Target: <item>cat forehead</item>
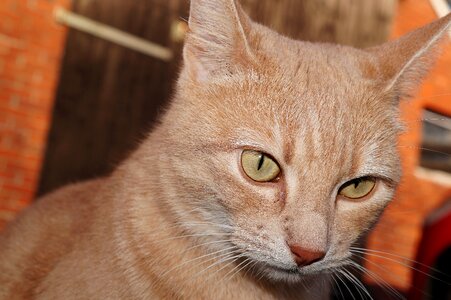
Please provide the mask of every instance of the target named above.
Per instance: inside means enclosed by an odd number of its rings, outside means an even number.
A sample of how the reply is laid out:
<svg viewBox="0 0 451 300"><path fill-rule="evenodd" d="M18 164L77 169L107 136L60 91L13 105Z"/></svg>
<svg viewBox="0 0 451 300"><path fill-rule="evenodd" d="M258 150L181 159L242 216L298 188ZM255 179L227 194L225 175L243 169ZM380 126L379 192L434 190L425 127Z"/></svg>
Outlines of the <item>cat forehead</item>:
<svg viewBox="0 0 451 300"><path fill-rule="evenodd" d="M308 131L315 126L325 132L340 134L358 131L360 137L371 133L374 137L378 131L392 130L397 133L399 127L396 108L382 95L378 91L367 88L367 84L350 84L349 82L341 84L324 84L320 81L309 83L307 79L298 79L289 76L289 83L282 77L272 75L251 73L247 75L234 77L232 81L226 80L213 87L207 88L207 92L201 94L201 107L209 107L208 115L214 127L218 126L251 130L272 137L275 133L274 129L296 135ZM384 126L374 126L374 124L384 124Z"/></svg>
<svg viewBox="0 0 451 300"><path fill-rule="evenodd" d="M254 42L255 47L256 68L264 72L272 69L276 75L278 72L280 75L295 78L308 78L314 81L327 83L342 80L344 85L346 82L357 83L367 80L375 75L377 63L371 55L364 51L351 47L340 45L324 43L312 43L303 41L293 40L278 34L264 27L258 27L257 34L260 38L253 38L259 42Z"/></svg>
<svg viewBox="0 0 451 300"><path fill-rule="evenodd" d="M260 66L258 70L250 70L246 73L241 73L233 76L220 79L213 84L213 90L217 89L216 98L228 98L245 106L260 105L273 105L285 110L281 104L290 105L292 109L299 108L305 110L306 105L313 109L318 106L322 106L326 103L335 109L340 108L348 109L355 104L362 104L366 101L378 101L383 107L387 101L382 101L385 97L375 81L365 77L363 72L360 68L361 62L355 61L350 64L343 64L343 60L349 60L349 58L331 56L322 60L317 58L313 61L303 57L272 62L267 64L269 66ZM394 107L386 107L390 109Z"/></svg>
<svg viewBox="0 0 451 300"><path fill-rule="evenodd" d="M368 120L377 120L389 118L396 120L397 109L388 100L389 95L384 95L374 82L350 71L342 68L331 59L325 72L321 73L309 63L297 68L295 73L291 69L279 66L258 72L254 71L220 79L213 84L199 87L201 90L197 98L203 107L206 103L212 109L238 123L249 121L248 127L252 128L256 125L272 127L273 123L266 120L281 120L286 119L290 121L280 124L287 124L291 127L296 126L307 129L304 125L304 118L314 119L326 129L334 125L336 117L343 123L349 122L354 124L362 121L364 127ZM317 117L328 114L329 118ZM208 115L216 115L212 110Z"/></svg>

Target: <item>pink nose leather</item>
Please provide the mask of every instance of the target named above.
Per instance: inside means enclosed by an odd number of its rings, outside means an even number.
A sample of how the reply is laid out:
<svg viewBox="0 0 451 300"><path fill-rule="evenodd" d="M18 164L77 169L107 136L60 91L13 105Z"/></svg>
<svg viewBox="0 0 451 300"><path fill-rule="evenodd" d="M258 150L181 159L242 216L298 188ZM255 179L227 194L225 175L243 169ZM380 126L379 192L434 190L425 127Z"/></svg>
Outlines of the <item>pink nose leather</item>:
<svg viewBox="0 0 451 300"><path fill-rule="evenodd" d="M293 255L295 261L298 266L301 267L309 265L320 260L324 258L325 254L324 252L318 251L313 251L305 249L297 245L289 245L289 247Z"/></svg>

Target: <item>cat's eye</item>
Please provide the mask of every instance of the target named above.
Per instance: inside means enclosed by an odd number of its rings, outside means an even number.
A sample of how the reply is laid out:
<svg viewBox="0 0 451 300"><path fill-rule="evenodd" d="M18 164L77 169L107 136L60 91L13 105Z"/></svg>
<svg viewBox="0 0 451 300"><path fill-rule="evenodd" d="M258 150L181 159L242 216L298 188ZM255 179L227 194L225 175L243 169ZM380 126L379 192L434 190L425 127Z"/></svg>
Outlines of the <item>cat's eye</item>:
<svg viewBox="0 0 451 300"><path fill-rule="evenodd" d="M369 177L360 177L362 178L357 178L347 182L339 189L339 194L347 198L352 199L359 199L364 197L371 193L376 184L376 179Z"/></svg>
<svg viewBox="0 0 451 300"><path fill-rule="evenodd" d="M273 180L280 174L280 169L278 165L272 158L265 154L261 152L252 150L244 150L241 155L241 161L242 167L247 176L253 180L259 182L268 182Z"/></svg>

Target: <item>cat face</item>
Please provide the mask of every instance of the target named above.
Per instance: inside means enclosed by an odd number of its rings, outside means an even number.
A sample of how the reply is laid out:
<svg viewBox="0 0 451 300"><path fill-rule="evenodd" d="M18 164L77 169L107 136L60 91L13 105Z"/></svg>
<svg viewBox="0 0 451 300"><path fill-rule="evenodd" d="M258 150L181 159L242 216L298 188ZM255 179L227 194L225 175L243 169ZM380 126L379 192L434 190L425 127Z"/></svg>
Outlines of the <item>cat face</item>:
<svg viewBox="0 0 451 300"><path fill-rule="evenodd" d="M309 79L301 76L282 83L283 70L277 70L260 78L254 74L243 75L226 82L209 84L192 90L197 96L193 103L184 106L185 119L189 114L189 130L196 132L189 140L195 147L185 146L186 152L183 156L190 171L182 181L195 188L195 195L201 194L201 209L204 215L201 219L211 221L224 220L223 225L232 226L230 241L253 259L261 263L272 277L293 277L293 270L299 270L299 274L325 269L339 264L348 257L348 246L372 224L390 199L399 178L399 165L396 149L397 123L392 105L378 106L371 103L377 95L370 94L368 83L355 81L346 87L362 91L353 98L337 88L323 86L320 91L311 92L307 83ZM266 154L280 170L272 180L261 182L250 177L244 169L243 156L247 149ZM370 194L360 199L352 200L338 194L341 187L350 180L364 177L374 179L376 183ZM325 257L321 261L299 269L289 246L297 246L312 252L324 253ZM197 204L189 207L186 212L194 208ZM219 205L208 207L213 202Z"/></svg>
<svg viewBox="0 0 451 300"><path fill-rule="evenodd" d="M398 119L397 98L406 95L411 82L404 82L405 72L418 72L408 53L397 61L386 55L390 45L366 51L331 45L305 43L291 40L251 22L234 1L211 1L192 1L189 32L184 51L184 67L178 83L177 94L163 122L168 128L168 144L171 149L170 165L173 191L177 203L172 206L187 230L207 234L211 248L227 249L242 260L242 267L254 266L271 279L297 281L304 276L336 268L346 263L350 255L349 248L356 239L372 226L392 197L401 175L396 143L401 127ZM430 38L424 32L415 38L417 44L419 37ZM189 226L195 222L209 225ZM442 28L437 25L434 32Z"/></svg>

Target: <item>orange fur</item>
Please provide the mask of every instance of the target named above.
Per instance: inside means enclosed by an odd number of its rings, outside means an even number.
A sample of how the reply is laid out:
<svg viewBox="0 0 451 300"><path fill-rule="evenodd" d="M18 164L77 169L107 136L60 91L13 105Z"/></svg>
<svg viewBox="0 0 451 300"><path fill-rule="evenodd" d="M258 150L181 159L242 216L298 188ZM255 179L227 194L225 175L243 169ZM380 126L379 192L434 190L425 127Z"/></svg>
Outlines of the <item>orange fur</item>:
<svg viewBox="0 0 451 300"><path fill-rule="evenodd" d="M251 21L234 0L191 0L190 30L184 47L184 63L173 100L161 122L136 151L108 177L65 187L39 200L6 229L0 237L0 299L327 299L329 289L327 272L347 263L350 245L373 224L392 197L400 176L396 142L400 129L396 99L409 93L422 77L450 23L448 16L397 41L367 50L359 50L343 46L307 43L291 40ZM277 182L257 183L247 178L240 166L240 154L243 149L254 149L270 154L283 170ZM377 177L377 185L371 194L358 201L350 201L337 194L339 187L348 180L367 175ZM327 254L323 260L304 267L298 267L287 244Z"/></svg>

